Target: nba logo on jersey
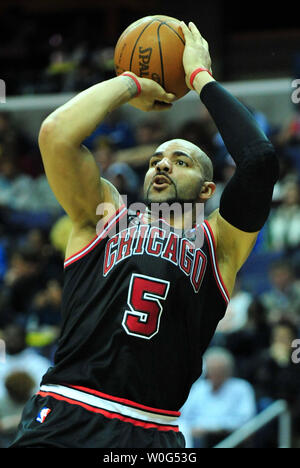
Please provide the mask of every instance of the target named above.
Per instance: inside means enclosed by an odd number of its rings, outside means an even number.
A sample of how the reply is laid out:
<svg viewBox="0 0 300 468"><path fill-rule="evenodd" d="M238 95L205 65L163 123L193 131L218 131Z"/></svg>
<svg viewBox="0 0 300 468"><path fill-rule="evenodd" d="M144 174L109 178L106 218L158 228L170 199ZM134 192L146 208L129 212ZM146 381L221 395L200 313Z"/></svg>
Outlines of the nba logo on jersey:
<svg viewBox="0 0 300 468"><path fill-rule="evenodd" d="M36 419L39 423L43 423L45 420L47 416L51 411L52 410L46 407L45 407L41 409Z"/></svg>

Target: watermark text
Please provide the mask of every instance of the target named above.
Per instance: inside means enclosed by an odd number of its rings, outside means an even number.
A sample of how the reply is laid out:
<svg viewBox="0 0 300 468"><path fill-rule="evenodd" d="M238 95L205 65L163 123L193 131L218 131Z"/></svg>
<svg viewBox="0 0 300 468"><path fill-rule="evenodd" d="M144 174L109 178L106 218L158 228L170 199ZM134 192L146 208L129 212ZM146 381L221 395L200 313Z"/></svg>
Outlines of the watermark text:
<svg viewBox="0 0 300 468"><path fill-rule="evenodd" d="M5 363L6 349L5 345L5 341L1 339L0 340L0 364L3 363Z"/></svg>
<svg viewBox="0 0 300 468"><path fill-rule="evenodd" d="M102 217L97 224L96 229L97 236L104 234L112 239L118 232L124 232L132 227L128 222L128 218L124 213L126 210L131 213L138 213L146 215L148 224L162 222L164 231L169 235L173 228L180 238L187 238L193 243L195 248L202 248L204 241L204 231L200 227L204 221L204 203L181 203L177 202L171 203L152 203L149 207L141 202L133 203L127 209L127 195L121 195L123 208L120 211L118 217L118 223L111 219L112 214L116 211L115 206L110 203L99 203L95 214ZM156 230L140 230L139 237L157 235Z"/></svg>
<svg viewBox="0 0 300 468"><path fill-rule="evenodd" d="M297 79L292 82L292 88L295 88L295 90L293 91L291 99L294 104L299 104L300 102L300 79Z"/></svg>
<svg viewBox="0 0 300 468"><path fill-rule="evenodd" d="M300 339L295 339L292 344L292 348L295 348L295 350L292 354L292 362L295 364L299 364L300 362Z"/></svg>
<svg viewBox="0 0 300 468"><path fill-rule="evenodd" d="M4 80L0 79L0 103L6 103L6 85Z"/></svg>

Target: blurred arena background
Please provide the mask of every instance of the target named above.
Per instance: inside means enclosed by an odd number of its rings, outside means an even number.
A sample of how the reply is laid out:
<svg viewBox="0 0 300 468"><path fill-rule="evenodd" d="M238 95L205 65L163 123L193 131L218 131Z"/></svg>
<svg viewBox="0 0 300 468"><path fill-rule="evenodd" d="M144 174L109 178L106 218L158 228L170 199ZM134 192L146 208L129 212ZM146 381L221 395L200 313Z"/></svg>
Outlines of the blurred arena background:
<svg viewBox="0 0 300 468"><path fill-rule="evenodd" d="M214 446L258 415L264 415L276 401L285 401L291 418L291 441L288 436L288 417L280 425L275 419L242 442L244 447L278 447L277 431L281 428L281 445L300 447L300 316L300 121L297 87L300 76L300 30L296 13L290 4L286 9L278 4L261 9L258 1L244 5L214 0L207 2L183 2L148 0L43 0L0 0L0 78L6 85L6 102L0 102L0 446L7 447L14 434L25 402L38 386L41 376L52 362L60 329L60 313L63 278L63 257L70 226L69 221L55 199L45 177L37 143L40 124L49 113L78 92L98 82L114 76L113 50L120 33L133 21L149 14L163 14L195 22L210 45L214 76L248 106L277 149L281 165L281 175L275 189L271 215L260 235L254 250L241 272L225 318L220 325L206 362L206 381L218 389L212 394L203 379L196 383L182 412L182 423L189 447ZM181 137L194 142L205 150L214 163L217 192L206 208L207 215L217 207L224 186L235 170L234 164L209 116L194 93L190 93L165 115L143 114L127 106L113 113L85 143L92 150L104 176L113 182L122 194L128 194L128 203L141 199L141 189L148 156L157 145L168 138Z"/></svg>

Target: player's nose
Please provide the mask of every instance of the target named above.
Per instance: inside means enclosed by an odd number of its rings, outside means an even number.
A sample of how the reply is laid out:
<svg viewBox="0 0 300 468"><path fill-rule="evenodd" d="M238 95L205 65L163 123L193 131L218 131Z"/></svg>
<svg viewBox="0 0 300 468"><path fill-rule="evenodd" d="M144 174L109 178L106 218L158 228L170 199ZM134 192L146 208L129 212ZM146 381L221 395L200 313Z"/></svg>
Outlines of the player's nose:
<svg viewBox="0 0 300 468"><path fill-rule="evenodd" d="M163 158L157 163L155 167L157 172L166 171L164 172L171 173L172 171L172 162L167 158Z"/></svg>

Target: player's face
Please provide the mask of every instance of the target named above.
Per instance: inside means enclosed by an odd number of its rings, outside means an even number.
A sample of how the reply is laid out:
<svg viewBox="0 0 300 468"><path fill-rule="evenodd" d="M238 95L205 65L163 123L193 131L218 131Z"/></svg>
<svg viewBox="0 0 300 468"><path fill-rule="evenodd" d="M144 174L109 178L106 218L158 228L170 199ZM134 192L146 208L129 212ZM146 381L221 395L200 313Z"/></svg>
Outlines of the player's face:
<svg viewBox="0 0 300 468"><path fill-rule="evenodd" d="M149 168L146 174L144 184L144 196L145 200L148 204L155 203L192 202L197 202L204 182L200 163L196 156L195 146L183 140L173 140L159 146L156 151L151 157L149 163Z"/></svg>

